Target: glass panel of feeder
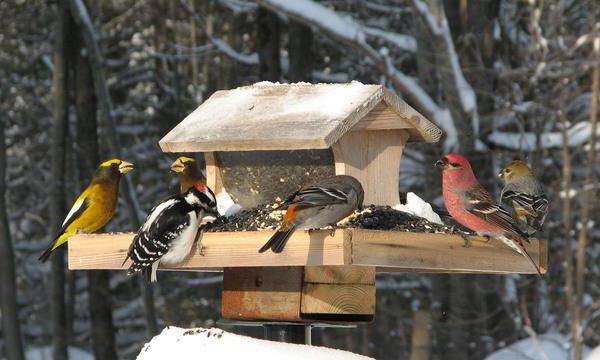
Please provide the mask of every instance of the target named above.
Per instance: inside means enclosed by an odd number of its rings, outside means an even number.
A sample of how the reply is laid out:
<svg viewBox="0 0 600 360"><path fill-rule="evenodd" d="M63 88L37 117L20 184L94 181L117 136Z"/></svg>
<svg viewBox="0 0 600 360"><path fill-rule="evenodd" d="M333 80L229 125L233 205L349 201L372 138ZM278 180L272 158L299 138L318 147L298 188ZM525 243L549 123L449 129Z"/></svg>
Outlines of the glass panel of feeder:
<svg viewBox="0 0 600 360"><path fill-rule="evenodd" d="M223 185L235 202L246 208L255 207L259 205L273 202L277 198L284 199L300 187L317 179L336 175L333 156L331 149L320 149L318 150L267 151L223 152L217 153L217 161L221 170Z"/></svg>

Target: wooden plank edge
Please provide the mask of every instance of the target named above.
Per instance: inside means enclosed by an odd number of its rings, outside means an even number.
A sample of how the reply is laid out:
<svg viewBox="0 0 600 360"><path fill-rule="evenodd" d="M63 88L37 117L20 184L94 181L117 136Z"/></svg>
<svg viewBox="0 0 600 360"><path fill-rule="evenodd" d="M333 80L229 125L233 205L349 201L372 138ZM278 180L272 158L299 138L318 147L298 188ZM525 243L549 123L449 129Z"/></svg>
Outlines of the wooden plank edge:
<svg viewBox="0 0 600 360"><path fill-rule="evenodd" d="M536 270L531 267L526 259L513 252L503 244L491 243L484 237L476 236L469 236L471 247L465 248L462 244L465 240L458 235L439 233L395 232L377 230L353 229L352 246L352 264L362 266L375 266L378 272L411 272L434 273L466 273L489 274L537 274ZM524 268L519 272L502 269L478 269L470 266L449 268L424 264L416 266L414 260L411 265L393 264L385 263L385 259L379 262L373 261L366 261L362 258L369 258L375 249L365 250L365 245L382 245L390 248L385 251L391 254L391 252L402 253L398 248L405 247L408 251L410 247L418 246L420 242L426 240L431 243L431 238L439 237L439 247L449 247L444 251L462 251L470 248L474 251L483 251L489 255L497 256L498 251L494 249L501 249L503 256L509 255L513 260L520 261ZM530 253L535 249L534 260L543 275L547 270L547 244L545 240L532 238L532 243L528 245ZM390 233L398 234L397 242L390 240ZM385 238L373 242L371 236ZM414 239L402 238L402 234ZM489 245L495 248L488 249Z"/></svg>
<svg viewBox="0 0 600 360"><path fill-rule="evenodd" d="M160 269L178 270L183 269L220 269L224 267L288 266L333 266L344 265L344 243L345 231L338 231L332 237L330 230L304 231L297 231L289 240L284 253L280 254L268 252L259 255L258 250L269 238L273 232L269 230L248 232L217 232L203 233L202 245L204 256L195 244L192 250L191 255L184 263L174 266L161 266ZM70 270L84 270L99 269L116 270L125 269L131 264L129 260L122 264L134 235L133 233L101 234L78 235L71 237L68 243L68 265ZM110 244L105 246L102 242Z"/></svg>

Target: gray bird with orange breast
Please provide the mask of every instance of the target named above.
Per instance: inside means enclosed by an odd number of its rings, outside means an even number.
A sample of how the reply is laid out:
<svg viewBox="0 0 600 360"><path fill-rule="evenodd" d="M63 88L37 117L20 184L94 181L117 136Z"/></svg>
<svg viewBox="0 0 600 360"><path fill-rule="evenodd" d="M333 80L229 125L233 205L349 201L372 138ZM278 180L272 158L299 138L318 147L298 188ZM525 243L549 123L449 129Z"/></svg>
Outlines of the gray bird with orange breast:
<svg viewBox="0 0 600 360"><path fill-rule="evenodd" d="M316 229L328 226L334 226L339 221L351 214L357 208L362 206L364 192L360 182L353 177L345 175L339 175L333 177L322 179L304 187L290 196L283 202L282 207L287 209L280 226L276 232L258 252L262 253L270 249L276 253L282 252L288 239L296 229Z"/></svg>

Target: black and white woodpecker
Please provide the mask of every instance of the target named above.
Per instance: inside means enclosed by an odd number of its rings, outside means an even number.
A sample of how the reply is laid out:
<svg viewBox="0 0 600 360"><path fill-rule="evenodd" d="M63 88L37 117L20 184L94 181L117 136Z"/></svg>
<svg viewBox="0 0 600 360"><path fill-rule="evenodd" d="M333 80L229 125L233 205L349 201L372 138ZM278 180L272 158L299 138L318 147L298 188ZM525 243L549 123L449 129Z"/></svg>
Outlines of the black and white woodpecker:
<svg viewBox="0 0 600 360"><path fill-rule="evenodd" d="M186 259L190 253L193 244L196 238L200 223L205 216L218 216L215 194L205 184L197 183L184 193L171 196L165 199L153 208L134 238L124 263L130 258L132 262L127 274L131 275L141 271L148 282L156 282L156 273L159 263L170 265L179 264Z"/></svg>

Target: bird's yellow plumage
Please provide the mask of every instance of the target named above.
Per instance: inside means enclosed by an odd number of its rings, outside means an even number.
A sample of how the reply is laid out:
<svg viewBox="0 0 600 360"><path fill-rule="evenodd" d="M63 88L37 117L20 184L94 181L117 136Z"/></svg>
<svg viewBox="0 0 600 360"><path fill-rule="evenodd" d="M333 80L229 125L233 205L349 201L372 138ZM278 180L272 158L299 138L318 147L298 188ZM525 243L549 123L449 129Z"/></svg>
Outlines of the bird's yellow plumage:
<svg viewBox="0 0 600 360"><path fill-rule="evenodd" d="M46 261L53 250L66 243L69 237L78 233L92 233L97 231L103 227L113 216L117 203L119 182L121 175L133 169L133 164L117 159L113 159L101 163L99 167L96 171L90 185L79 195L65 219L58 235L46 250L40 257L40 261Z"/></svg>
<svg viewBox="0 0 600 360"><path fill-rule="evenodd" d="M184 193L191 187L195 184L199 182L205 184L206 180L205 179L198 168L196 160L192 158L184 156L181 156L174 161L171 165L171 170L179 174L180 184L180 193Z"/></svg>

